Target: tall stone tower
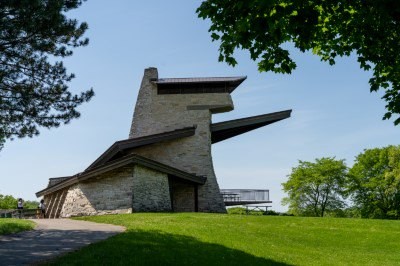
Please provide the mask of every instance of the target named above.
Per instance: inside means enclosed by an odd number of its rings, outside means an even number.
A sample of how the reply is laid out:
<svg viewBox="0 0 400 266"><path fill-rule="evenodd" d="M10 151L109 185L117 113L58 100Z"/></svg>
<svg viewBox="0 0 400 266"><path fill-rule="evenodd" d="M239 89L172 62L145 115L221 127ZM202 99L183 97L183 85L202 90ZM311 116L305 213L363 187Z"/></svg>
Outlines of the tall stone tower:
<svg viewBox="0 0 400 266"><path fill-rule="evenodd" d="M145 70L134 112L129 138L135 138L162 133L192 126L196 127L194 136L187 138L161 143L135 150L136 153L187 172L207 177L206 183L198 188L198 211L226 212L225 207L214 172L211 150L211 116L214 114L234 110L230 92L243 81L246 77L224 78L164 79L158 79L157 68L149 68Z"/></svg>
<svg viewBox="0 0 400 266"><path fill-rule="evenodd" d="M247 77L177 78L159 79L156 68L149 68L145 71L139 92L128 139L117 141L106 150L91 164L83 171L74 175L55 178L50 178L48 186L35 194L39 197L43 196L48 208L48 214L50 218L90 215L155 211L198 212L226 212L225 205L215 176L211 151L212 144L219 142L255 129L290 117L291 110L254 116L216 123L211 122L212 115L233 110L231 94Z"/></svg>

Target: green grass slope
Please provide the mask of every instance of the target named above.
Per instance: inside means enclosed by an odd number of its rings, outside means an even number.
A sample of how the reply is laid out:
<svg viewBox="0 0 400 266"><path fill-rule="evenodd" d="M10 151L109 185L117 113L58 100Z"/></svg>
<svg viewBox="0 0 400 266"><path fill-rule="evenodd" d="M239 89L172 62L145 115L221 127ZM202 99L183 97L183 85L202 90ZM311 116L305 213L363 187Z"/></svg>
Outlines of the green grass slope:
<svg viewBox="0 0 400 266"><path fill-rule="evenodd" d="M321 218L281 217L205 214L201 213L172 213L170 214L136 214L88 217L79 218L85 220L127 226L126 232L67 255L54 262L55 265L239 265L400 265L400 221Z"/></svg>
<svg viewBox="0 0 400 266"><path fill-rule="evenodd" d="M16 233L22 231L31 230L34 228L35 224L31 221L18 219L8 218L2 218L4 219L0 219L0 235Z"/></svg>

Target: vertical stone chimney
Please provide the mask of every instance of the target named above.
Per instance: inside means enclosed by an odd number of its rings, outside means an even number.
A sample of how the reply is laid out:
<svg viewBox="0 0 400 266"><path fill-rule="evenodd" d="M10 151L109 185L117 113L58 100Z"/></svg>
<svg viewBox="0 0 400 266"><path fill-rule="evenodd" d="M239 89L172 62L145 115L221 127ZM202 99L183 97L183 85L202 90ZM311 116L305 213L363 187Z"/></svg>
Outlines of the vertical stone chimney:
<svg viewBox="0 0 400 266"><path fill-rule="evenodd" d="M134 111L131 127L129 135L129 138L134 138L152 134L151 132L151 128L148 128L148 123L143 122L151 120L151 111L152 107L151 103L153 99L157 94L156 90L156 86L150 82L158 79L158 69L154 67L150 67L144 70L144 74L139 91L136 105Z"/></svg>

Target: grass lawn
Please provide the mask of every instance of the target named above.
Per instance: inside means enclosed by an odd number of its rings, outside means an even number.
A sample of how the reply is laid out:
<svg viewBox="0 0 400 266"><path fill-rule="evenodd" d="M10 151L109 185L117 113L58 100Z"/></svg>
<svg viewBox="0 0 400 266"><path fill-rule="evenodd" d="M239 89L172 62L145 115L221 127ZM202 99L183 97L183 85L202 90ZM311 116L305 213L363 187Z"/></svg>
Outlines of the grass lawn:
<svg viewBox="0 0 400 266"><path fill-rule="evenodd" d="M136 214L116 215L78 218L83 220L127 226L127 231L104 241L86 247L79 251L71 253L53 262L56 265L195 265L352 265L400 265L400 221L355 219L313 218L266 216L224 215L197 213L145 214Z"/></svg>
<svg viewBox="0 0 400 266"><path fill-rule="evenodd" d="M35 225L32 221L26 220L17 219L9 218L2 218L4 219L0 219L0 235L16 233L22 231L31 230L33 229Z"/></svg>

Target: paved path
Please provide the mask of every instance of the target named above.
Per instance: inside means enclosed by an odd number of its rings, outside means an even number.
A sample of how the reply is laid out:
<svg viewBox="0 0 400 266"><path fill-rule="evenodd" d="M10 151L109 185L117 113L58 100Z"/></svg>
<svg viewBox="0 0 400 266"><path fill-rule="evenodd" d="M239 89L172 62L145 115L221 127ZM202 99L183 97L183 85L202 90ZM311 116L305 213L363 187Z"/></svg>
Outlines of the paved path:
<svg viewBox="0 0 400 266"><path fill-rule="evenodd" d="M4 236L0 236L0 265L24 265L35 264L41 261L50 259L60 255L77 249L94 242L102 240L124 231L125 227L90 222L65 219L40 219L38 220L31 220L37 223L35 230L23 232L11 235Z"/></svg>

